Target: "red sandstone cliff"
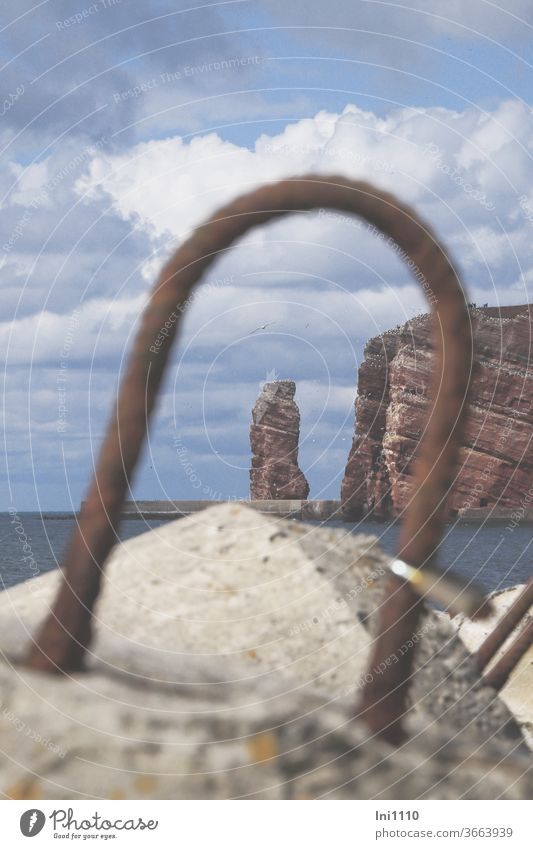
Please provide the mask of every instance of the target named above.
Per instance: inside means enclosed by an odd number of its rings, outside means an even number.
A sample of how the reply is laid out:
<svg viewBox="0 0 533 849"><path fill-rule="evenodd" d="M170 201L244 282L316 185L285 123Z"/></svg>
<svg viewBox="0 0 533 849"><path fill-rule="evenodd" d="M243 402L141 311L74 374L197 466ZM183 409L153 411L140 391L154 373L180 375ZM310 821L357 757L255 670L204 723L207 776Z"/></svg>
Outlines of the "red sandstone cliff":
<svg viewBox="0 0 533 849"><path fill-rule="evenodd" d="M252 424L250 430L250 437L252 452L252 467L250 471L251 487L251 499L306 499L309 492L309 486L305 477L298 466L298 448L300 424L300 416L298 408L294 400L295 384L292 380L266 382L252 410Z"/></svg>
<svg viewBox="0 0 533 849"><path fill-rule="evenodd" d="M452 515L473 508L520 508L533 484L533 369L529 366L533 348L533 329L529 306L473 309L477 369L472 382L465 437L456 478L448 503ZM371 339L365 348L365 358L359 370L356 404L356 432L342 484L341 494L345 518L356 519L367 509L380 518L398 515L408 503L412 485L413 457L423 431L431 405L428 393L432 368L431 319L426 315L415 318L402 327Z"/></svg>

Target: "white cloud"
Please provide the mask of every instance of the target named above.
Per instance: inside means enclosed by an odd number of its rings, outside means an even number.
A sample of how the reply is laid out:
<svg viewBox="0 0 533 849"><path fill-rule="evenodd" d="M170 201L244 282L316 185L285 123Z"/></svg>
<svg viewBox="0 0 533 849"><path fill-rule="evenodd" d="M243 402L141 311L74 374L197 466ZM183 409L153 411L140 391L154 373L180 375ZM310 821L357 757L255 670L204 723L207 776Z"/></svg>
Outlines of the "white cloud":
<svg viewBox="0 0 533 849"><path fill-rule="evenodd" d="M43 161L25 166L14 163L11 164L10 169L13 180L16 185L15 189L11 192L9 199L10 204L20 205L24 207L29 205L33 202L44 186L49 178L49 164L47 159ZM45 201L49 207L51 203L49 198Z"/></svg>
<svg viewBox="0 0 533 849"><path fill-rule="evenodd" d="M273 137L261 136L252 150L221 140L214 132L185 143L178 137L141 144L118 156L101 155L92 160L89 177L79 179L78 188L95 196L108 195L121 217L139 222L155 238L170 233L178 243L221 204L254 186L293 174L312 173L340 173L355 179L367 179L416 205L465 265L471 268L474 256L479 268L507 263L512 253L502 236L500 222L511 231L527 232L530 224L516 215L520 194L533 176L532 160L529 149L533 135L533 110L518 101L505 101L490 114L473 108L459 113L440 108L416 110L409 108L395 109L384 119L350 104L339 114L320 112L313 118L292 123ZM300 215L247 235L240 249L253 242L255 262L251 268L290 268L293 255L299 268L301 257L311 252L317 273L335 275L335 262L330 253L312 247L321 244L371 263L367 274L358 271L359 280L368 281L375 270L392 283L398 275L398 266L392 255L386 258L362 229L340 222L335 216ZM250 268L250 255L245 253L241 262L236 251L236 262L223 261L239 274ZM499 278L498 285L502 290L509 281ZM533 255L521 258L531 265ZM275 244L281 240L292 244Z"/></svg>
<svg viewBox="0 0 533 849"><path fill-rule="evenodd" d="M14 321L0 323L0 357L6 359L10 366L21 364L58 363L63 359L88 362L95 357L97 362L103 358L118 357L123 353L123 348L130 340L132 326L139 316L146 302L146 295L140 295L135 298L111 300L107 299L95 299L68 315L45 311ZM121 344L117 344L117 339L121 339ZM68 352L65 358L64 350Z"/></svg>
<svg viewBox="0 0 533 849"><path fill-rule="evenodd" d="M114 212L94 243L111 250L133 223L147 246L144 293L137 282L131 289L120 269L94 289L89 287L78 317L69 354L68 430L54 441L58 411L56 373L75 301L57 300L44 312L25 311L14 322L0 322L0 349L15 372L7 387L8 425L17 435L15 453L32 434L32 450L59 488L62 484L62 451L67 450L70 468L84 479L106 419L120 364L160 262L163 244L176 245L217 206L263 182L310 171L339 173L371 181L413 204L442 237L463 270L470 299L478 303L522 302L533 276L533 252L528 207L519 200L533 182L529 148L533 132L532 110L517 101L508 101L487 114L479 110L395 109L383 118L349 104L340 114L322 111L313 118L292 122L274 136L262 135L251 149L222 140L213 132L184 143L178 136L141 144L114 156L101 150L88 160L75 186L82 208L101 210L112 204ZM302 462L310 471L313 488L340 474L352 432L356 369L367 338L404 321L426 307L422 291L393 252L384 248L355 220L331 213L293 215L249 234L211 268L188 313L154 425L147 463L138 478L139 493L156 498L162 485L170 498L188 495L187 482L173 453L172 438L178 432L186 439L192 464L215 491L244 495L247 484L249 414L262 382L271 371L297 380L297 398L302 414ZM52 173L43 167L19 173L20 201L29 198ZM53 278L62 253L42 255L27 290ZM8 255L6 283L12 288L15 272L27 274L30 254L21 252L22 238ZM88 280L92 244L76 252L73 272ZM61 297L72 297L70 276L62 284ZM30 365L33 371L26 381L19 375ZM25 397L33 400L25 418ZM159 258L149 256L150 243ZM336 482L325 493L336 494Z"/></svg>

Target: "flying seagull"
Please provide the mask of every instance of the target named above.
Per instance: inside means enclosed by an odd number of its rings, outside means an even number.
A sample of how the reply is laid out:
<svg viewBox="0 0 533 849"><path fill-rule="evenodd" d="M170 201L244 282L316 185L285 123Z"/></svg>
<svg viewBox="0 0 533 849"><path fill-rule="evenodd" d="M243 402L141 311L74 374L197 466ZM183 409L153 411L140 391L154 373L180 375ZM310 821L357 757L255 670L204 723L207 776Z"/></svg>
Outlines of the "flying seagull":
<svg viewBox="0 0 533 849"><path fill-rule="evenodd" d="M254 333L264 330L270 326L274 325L277 322L271 322L263 325L251 331L249 335L251 335Z"/></svg>

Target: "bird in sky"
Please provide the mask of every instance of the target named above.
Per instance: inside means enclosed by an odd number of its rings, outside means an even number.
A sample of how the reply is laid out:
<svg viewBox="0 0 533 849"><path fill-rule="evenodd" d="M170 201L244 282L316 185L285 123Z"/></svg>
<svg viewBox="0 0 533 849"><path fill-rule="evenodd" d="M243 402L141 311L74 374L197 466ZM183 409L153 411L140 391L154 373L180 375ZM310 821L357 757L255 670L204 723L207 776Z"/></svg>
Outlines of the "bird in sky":
<svg viewBox="0 0 533 849"><path fill-rule="evenodd" d="M275 324L277 322L270 322L258 327L252 331L249 335L251 335L254 333L264 330L269 327Z"/></svg>

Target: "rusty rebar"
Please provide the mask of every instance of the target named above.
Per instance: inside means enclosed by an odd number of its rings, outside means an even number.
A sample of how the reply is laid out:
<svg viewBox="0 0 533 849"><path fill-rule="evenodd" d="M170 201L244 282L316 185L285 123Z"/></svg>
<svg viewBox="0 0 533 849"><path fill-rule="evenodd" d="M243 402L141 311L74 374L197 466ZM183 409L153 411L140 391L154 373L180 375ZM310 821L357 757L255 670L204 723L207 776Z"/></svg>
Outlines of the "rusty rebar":
<svg viewBox="0 0 533 849"><path fill-rule="evenodd" d="M338 209L361 217L399 249L428 298L434 315L433 334L436 362L433 379L433 404L417 465L414 495L404 518L398 556L417 568L432 560L441 535L445 497L453 478L472 358L472 340L467 301L454 268L429 227L395 197L364 182L354 182L343 177L307 175L264 186L229 203L196 230L164 266L146 307L89 491L63 561L63 578L52 610L35 638L29 654L29 667L50 672L67 672L81 669L91 634L92 609L100 588L103 566L115 538L125 493L130 484L181 315L193 286L216 257L249 229L290 212L320 208ZM375 678L363 693L362 713L371 729L391 739L399 739L413 654L409 652L383 676ZM407 583L391 575L385 601L381 609L379 631L372 664L385 659L415 632L421 604ZM168 320L177 313L178 321Z"/></svg>
<svg viewBox="0 0 533 849"><path fill-rule="evenodd" d="M484 670L496 653L530 609L533 604L533 578L531 578L522 591L508 609L481 645L475 654L475 658L480 671Z"/></svg>
<svg viewBox="0 0 533 849"><path fill-rule="evenodd" d="M499 691L503 688L509 677L517 665L524 655L533 644L533 618L527 621L501 657L483 676L482 681L485 685L490 686Z"/></svg>
<svg viewBox="0 0 533 849"><path fill-rule="evenodd" d="M416 569L398 558L393 558L389 565L390 572L408 582L413 591L420 597L443 606L452 615L462 614L472 619L483 618L492 611L492 607L484 589L480 585L456 572L449 570L444 571L427 565L422 569Z"/></svg>

